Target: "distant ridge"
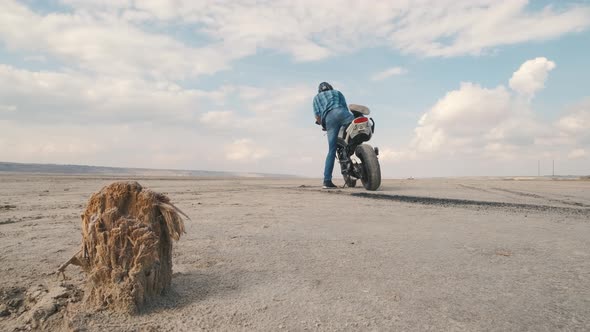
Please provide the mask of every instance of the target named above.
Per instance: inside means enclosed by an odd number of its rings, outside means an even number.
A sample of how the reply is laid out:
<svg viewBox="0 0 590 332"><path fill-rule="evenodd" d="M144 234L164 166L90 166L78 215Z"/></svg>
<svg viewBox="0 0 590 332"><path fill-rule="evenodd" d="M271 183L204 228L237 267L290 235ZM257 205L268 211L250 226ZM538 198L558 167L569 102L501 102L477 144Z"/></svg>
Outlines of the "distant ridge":
<svg viewBox="0 0 590 332"><path fill-rule="evenodd" d="M292 175L242 172L230 172L191 170L158 169L138 168L131 168L109 167L98 166L76 165L44 164L24 163L0 162L0 172L23 173L56 174L89 174L112 175L158 176L182 176L205 177L297 177Z"/></svg>

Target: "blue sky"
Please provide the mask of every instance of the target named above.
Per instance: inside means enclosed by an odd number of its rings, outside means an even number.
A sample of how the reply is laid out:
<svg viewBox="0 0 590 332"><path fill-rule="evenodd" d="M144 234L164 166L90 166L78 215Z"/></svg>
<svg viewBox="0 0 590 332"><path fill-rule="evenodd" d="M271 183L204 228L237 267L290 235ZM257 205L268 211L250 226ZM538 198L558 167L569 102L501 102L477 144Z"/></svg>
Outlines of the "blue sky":
<svg viewBox="0 0 590 332"><path fill-rule="evenodd" d="M3 0L0 25L0 160L7 161L279 173L321 177L327 144L324 134L313 123L311 103L319 82L328 81L344 93L349 103L369 105L378 127L371 144L379 146L384 177L408 177L492 175L536 175L538 159L547 175L553 159L560 174L590 174L590 65L590 4L586 1L449 1L417 0L402 4L390 1L274 1L115 1L81 0L25 1Z"/></svg>

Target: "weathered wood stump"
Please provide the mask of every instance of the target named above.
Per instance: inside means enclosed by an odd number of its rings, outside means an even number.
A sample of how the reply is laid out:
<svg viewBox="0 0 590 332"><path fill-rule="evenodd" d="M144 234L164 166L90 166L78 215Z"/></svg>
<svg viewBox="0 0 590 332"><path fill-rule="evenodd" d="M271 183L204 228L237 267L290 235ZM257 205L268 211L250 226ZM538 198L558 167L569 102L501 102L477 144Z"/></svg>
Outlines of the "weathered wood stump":
<svg viewBox="0 0 590 332"><path fill-rule="evenodd" d="M115 182L92 195L82 216L82 250L60 268L61 273L68 264L79 265L87 273L87 288L85 292L86 303L90 306L131 313L137 312L146 301L165 292L171 286L172 268L172 240L178 240L185 231L182 216L189 218L171 203L169 198L164 195L145 189L137 182Z"/></svg>

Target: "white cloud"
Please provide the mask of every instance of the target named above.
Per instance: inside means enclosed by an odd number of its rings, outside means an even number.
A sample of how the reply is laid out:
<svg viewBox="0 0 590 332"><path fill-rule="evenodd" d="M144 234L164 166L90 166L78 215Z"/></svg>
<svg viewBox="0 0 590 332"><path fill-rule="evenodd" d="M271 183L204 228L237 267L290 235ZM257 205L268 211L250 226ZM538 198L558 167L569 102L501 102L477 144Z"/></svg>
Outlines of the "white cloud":
<svg viewBox="0 0 590 332"><path fill-rule="evenodd" d="M239 95L242 99L247 100L252 100L257 99L265 95L265 89L249 86L243 86L239 88Z"/></svg>
<svg viewBox="0 0 590 332"><path fill-rule="evenodd" d="M578 159L583 158L588 156L588 154L585 149L577 149L573 150L568 154L568 158L571 159Z"/></svg>
<svg viewBox="0 0 590 332"><path fill-rule="evenodd" d="M95 123L91 126L80 124L55 124L49 125L40 123L28 124L24 126L20 122L0 120L0 160L7 161L41 163L76 164L129 167L191 169L234 171L247 171L252 169L224 162L224 152L222 147L225 141L221 138L217 144L209 137L200 133L193 128L186 128L164 124L107 124Z"/></svg>
<svg viewBox="0 0 590 332"><path fill-rule="evenodd" d="M225 149L226 153L226 159L233 161L247 162L248 161L255 161L264 157L268 155L269 151L265 148L261 146L263 142L256 142L250 139L239 139L228 145L227 145Z"/></svg>
<svg viewBox="0 0 590 332"><path fill-rule="evenodd" d="M376 72L373 76L372 74L371 80L376 81L380 81L390 77L404 74L408 71L406 69L399 67L393 67L377 73Z"/></svg>
<svg viewBox="0 0 590 332"><path fill-rule="evenodd" d="M259 171L300 174L314 166L297 162L287 162L289 156L296 154L308 161L324 151L320 149L309 150L316 140L323 140L319 131L311 123L311 101L315 88L305 85L297 85L268 90L252 86L223 86L216 90L208 91L187 89L173 83L127 78L107 78L72 72L63 73L44 71L36 72L0 65L0 99L2 103L0 118L5 123L0 128L0 160L29 162L78 163L108 165L119 162L118 166L161 167L241 171ZM309 126L300 129L297 118L310 118ZM270 158L272 150L273 162L256 165L249 162ZM148 150L152 157L139 157L135 151ZM240 137L249 137L250 141L238 141L238 145L231 145ZM227 163L228 157L233 161L241 160L240 165ZM294 142L293 135L301 136ZM248 159L241 155L246 150ZM264 148L260 148L260 142L264 142Z"/></svg>
<svg viewBox="0 0 590 332"><path fill-rule="evenodd" d="M218 90L206 91L191 89L184 89L172 83L147 81L142 79L136 79L97 77L74 72L66 73L43 71L38 72L18 69L0 64L0 99L10 111L18 108L18 112L11 112L10 116L28 121L54 122L58 121L75 122L102 121L120 122L139 121L190 121L201 109L205 103L216 103L224 99L229 90L222 87Z"/></svg>
<svg viewBox="0 0 590 332"><path fill-rule="evenodd" d="M293 2L285 0L272 2L252 3L245 1L236 1L210 9L199 8L208 15L209 20L204 21L211 36L250 48L259 47L277 49L294 55L297 60L308 60L321 59L329 55L350 52L364 47L387 46L409 53L427 56L451 56L480 53L496 46L558 37L563 34L587 28L590 23L590 11L588 7L578 6L558 11L549 6L540 11L532 11L526 7L528 2L524 0L434 1L395 2L389 1L373 1L370 6L358 1L303 1ZM181 15L199 20L195 10L186 7Z"/></svg>
<svg viewBox="0 0 590 332"><path fill-rule="evenodd" d="M462 83L458 89L449 92L441 98L421 117L415 130L413 140L406 147L381 146L380 161L385 165L395 163L395 167L408 175L436 174L441 175L475 175L496 174L515 175L514 169L524 170L526 174L536 175L537 160L553 159L559 162L560 170L564 174L587 172L587 158L590 147L590 101L586 100L568 109L566 113L553 123L544 122L536 116L532 108L531 100L535 93L541 89L547 78L547 72L555 67L554 63L544 58L538 58L524 63L513 76L511 82L513 90L501 85L494 88L486 88L474 83ZM436 170L429 167L435 159ZM521 98L524 94L529 98Z"/></svg>
<svg viewBox="0 0 590 332"><path fill-rule="evenodd" d="M381 163L387 163L400 162L407 161L415 159L416 155L412 151L402 150L395 150L389 147L379 148L379 159Z"/></svg>
<svg viewBox="0 0 590 332"><path fill-rule="evenodd" d="M205 113L200 117L200 121L205 124L214 127L221 127L231 125L236 119L236 114L231 111L210 111Z"/></svg>
<svg viewBox="0 0 590 332"><path fill-rule="evenodd" d="M520 98L519 93L524 92L534 94L545 82L547 75L539 67L548 70L554 67L554 63L544 58L540 58L525 62L515 74L511 82L517 94L502 85L489 89L473 83L462 83L459 89L451 91L435 103L420 119L414 131L414 137L408 147L395 149L387 146L383 151L393 151L384 155L386 160L396 161L406 159L426 159L443 156L455 156L459 159L469 156L502 159L521 157L562 149L566 145L576 141L566 134L558 135L559 130L553 130L552 125L543 123L537 119L531 107L530 98ZM585 119L586 113L579 111L561 119L557 125L564 132L578 132L586 129Z"/></svg>
<svg viewBox="0 0 590 332"><path fill-rule="evenodd" d="M23 126L11 121L0 120L0 132L2 132L2 137L0 140L0 160L7 161L73 163L81 163L104 151L104 144L92 138L96 133L94 128L85 128L77 126L67 126L59 125L49 126L28 124L27 126ZM104 142L112 141L114 135L104 135Z"/></svg>
<svg viewBox="0 0 590 332"><path fill-rule="evenodd" d="M273 89L262 98L253 99L249 104L252 111L260 114L264 117L271 117L286 115L292 115L295 108L298 108L303 105L307 105L310 109L312 106L313 92L316 90L310 86L304 85L299 85L295 86L285 87Z"/></svg>
<svg viewBox="0 0 590 332"><path fill-rule="evenodd" d="M367 47L387 47L422 56L452 56L481 53L498 46L559 37L564 34L586 29L590 24L590 7L582 5L564 7L559 9L549 6L539 10L529 9L527 0L477 0L444 1L426 0L410 2L374 1L370 6L355 0L317 2L308 0L294 2L286 0L255 2L245 0L228 2L179 0L172 2L150 1L97 1L63 0L64 4L71 7L72 11L40 14L13 0L5 0L0 15L0 40L10 49L31 52L33 57L51 55L78 69L114 76L139 76L160 79L180 79L213 73L229 68L234 60L255 54L259 49L270 49L289 54L297 61L313 61L336 55L349 53ZM202 40L203 46L194 47L179 39L169 30L179 28L195 31L195 37Z"/></svg>
<svg viewBox="0 0 590 332"><path fill-rule="evenodd" d="M258 160L267 154L267 150L259 147L251 140L231 141L221 137L215 139L192 128L161 124L95 124L88 126L81 124L29 124L23 127L19 122L0 120L0 160L5 161L43 163L74 164L152 168L192 169L230 171L256 171L248 161ZM227 153L236 161L241 163L227 163ZM229 151L223 149L228 144ZM241 153L248 153L247 158ZM264 171L271 171L268 166Z"/></svg>
<svg viewBox="0 0 590 332"><path fill-rule="evenodd" d="M590 99L587 99L567 109L564 115L555 122L551 131L556 136L552 143L558 146L566 147L572 149L572 151L568 157L571 159L578 159L586 155L587 152L590 151Z"/></svg>
<svg viewBox="0 0 590 332"><path fill-rule="evenodd" d="M33 145L27 149L0 150L0 159L34 160L35 155L48 151L43 160L72 160L85 152L66 142L86 134L82 126L101 128L103 136L122 129L116 123L133 128L146 124L169 129L153 129L161 137L152 139L150 130L143 128L124 138L130 140L141 139L152 147L151 156L132 161L129 152L142 146L124 142L128 151L110 155L111 160L128 160L149 166L188 165L196 169L204 161L214 169L222 166L229 151L239 137L250 138L243 145L262 161L272 155L277 168L296 173L302 171L296 161L286 162L292 155L314 163L309 167L322 166L325 150L308 148L326 140L315 126L301 127L298 119L310 117L314 86L298 85L270 89L260 86L222 86L210 91L187 88L191 84L207 85L203 76L228 69L238 59L254 55L261 50L290 55L296 61L315 61L369 47L385 47L420 56L440 56L475 55L494 50L497 46L554 38L587 28L590 23L590 5L554 5L538 10L527 6L525 0L470 0L448 1L423 0L408 2L377 0L368 4L354 0L300 1L199 1L63 0L59 11L36 10L30 1L3 0L0 15L0 43L7 51L29 61L24 65L61 69L36 71L0 65L0 119L31 135L27 136L14 131L0 138L4 148L10 141ZM544 127L535 121L530 105L517 99L511 91L503 86L488 88L466 83L433 106L417 130L416 146L422 151L440 151L444 147L453 152L483 150L499 156L501 150L516 153L533 138L536 145L543 141L561 147L565 144L586 149L589 135L583 134L585 113L570 113L553 126L559 137L538 134ZM546 78L534 75L512 88L532 95L543 86ZM52 135L54 125L71 126L63 129L70 136L39 145L42 137L34 132ZM117 143L100 141L97 131L81 145L109 150L120 147ZM383 160L396 160L416 157L416 153L397 149L384 149ZM207 151L203 159L187 157L194 150ZM257 153L251 142L264 142L263 154ZM171 140L172 144L158 146L158 140ZM481 137L471 133L483 127ZM536 72L521 68L521 74ZM28 151L29 155L19 155L18 151Z"/></svg>
<svg viewBox="0 0 590 332"><path fill-rule="evenodd" d="M235 51L231 53L224 51L220 44L212 44L202 48L190 47L166 34L149 33L111 13L80 11L72 13L54 13L47 15L41 15L14 1L3 1L3 9L0 13L0 38L9 49L23 50L53 55L77 69L113 76L137 76L161 79L177 79L216 72L228 68L228 63L231 59L230 54L240 54Z"/></svg>
<svg viewBox="0 0 590 332"><path fill-rule="evenodd" d="M229 135L212 135L191 125L183 126L166 123L92 123L92 125L72 123L51 124L41 123L26 123L0 119L0 161L39 163L75 164L128 167L185 169L219 171L277 173L284 174L321 175L326 150L318 148L309 149L310 146L317 146L318 142L325 143L325 139L318 130L296 130L302 136L293 144L291 135L254 135L245 139L234 139L235 135L249 134L242 131L234 131Z"/></svg>
<svg viewBox="0 0 590 332"><path fill-rule="evenodd" d="M520 67L513 75L509 82L511 88L518 93L526 97L531 98L539 90L543 88L549 72L555 68L555 63L543 57L539 57L525 62Z"/></svg>
<svg viewBox="0 0 590 332"><path fill-rule="evenodd" d="M527 10L528 0L511 0L499 1L493 0L471 1L464 1L422 1L418 3L408 3L412 8L408 10L393 30L391 37L392 41L402 50L407 52L429 56L455 56L465 54L477 54L496 46L514 44L521 42L554 38L568 32L577 31L587 28L590 23L590 8L582 6L573 6L568 9L558 11L549 6L537 12Z"/></svg>
<svg viewBox="0 0 590 332"><path fill-rule="evenodd" d="M17 106L15 105L4 105L0 104L0 113L3 112L15 112L17 110Z"/></svg>
<svg viewBox="0 0 590 332"><path fill-rule="evenodd" d="M282 137L283 132L294 130L294 121L302 116L298 113L305 109L309 111L303 115L312 118L311 105L314 90L311 86L303 85L290 86L266 90L258 87L248 86L235 86L227 87L227 90L232 92L237 101L232 110L212 110L201 115L200 122L208 127L216 129L223 129L234 132L238 130L251 134Z"/></svg>
<svg viewBox="0 0 590 332"><path fill-rule="evenodd" d="M38 62L43 63L47 62L47 58L45 56L41 55L33 55L31 56L25 56L24 59L25 61L30 62Z"/></svg>
<svg viewBox="0 0 590 332"><path fill-rule="evenodd" d="M558 129L567 134L575 136L579 136L586 135L590 136L590 106L589 108L590 102L588 102L587 105L580 105L580 107L569 114L564 116L559 119L556 125Z"/></svg>
<svg viewBox="0 0 590 332"><path fill-rule="evenodd" d="M510 93L502 86L492 89L485 89L478 85L470 83L463 83L459 90L449 92L432 107L419 121L419 125L415 130L415 137L411 145L418 151L427 152L448 152L458 149L476 149L484 146L486 137L492 135L494 130L511 116L514 111Z"/></svg>
<svg viewBox="0 0 590 332"><path fill-rule="evenodd" d="M559 11L546 7L543 11L532 12L526 8L528 2L524 0L437 1L433 0L408 2L375 1L369 6L359 1L305 1L293 2L285 0L266 3L233 2L225 8L211 11L212 21L208 25L213 35L226 40L255 40L264 47L283 49L297 56L293 45L317 45L322 51L313 52L309 59L326 57L325 48L332 53L340 53L368 46L381 45L390 46L405 52L428 56L450 56L466 54L476 54L491 47L533 40L542 40L585 28L590 24L590 7L579 6Z"/></svg>

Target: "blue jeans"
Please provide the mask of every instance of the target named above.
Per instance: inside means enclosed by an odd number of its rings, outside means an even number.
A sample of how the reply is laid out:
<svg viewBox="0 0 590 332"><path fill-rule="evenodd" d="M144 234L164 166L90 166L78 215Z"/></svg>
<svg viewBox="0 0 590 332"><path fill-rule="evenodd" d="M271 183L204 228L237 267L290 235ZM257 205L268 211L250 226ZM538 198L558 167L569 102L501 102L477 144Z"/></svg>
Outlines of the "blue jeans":
<svg viewBox="0 0 590 332"><path fill-rule="evenodd" d="M325 122L328 141L328 153L325 160L324 177L324 182L332 180L332 176L335 160L338 134L341 127L351 122L354 118L353 114L346 108L340 108L330 111L326 116Z"/></svg>

